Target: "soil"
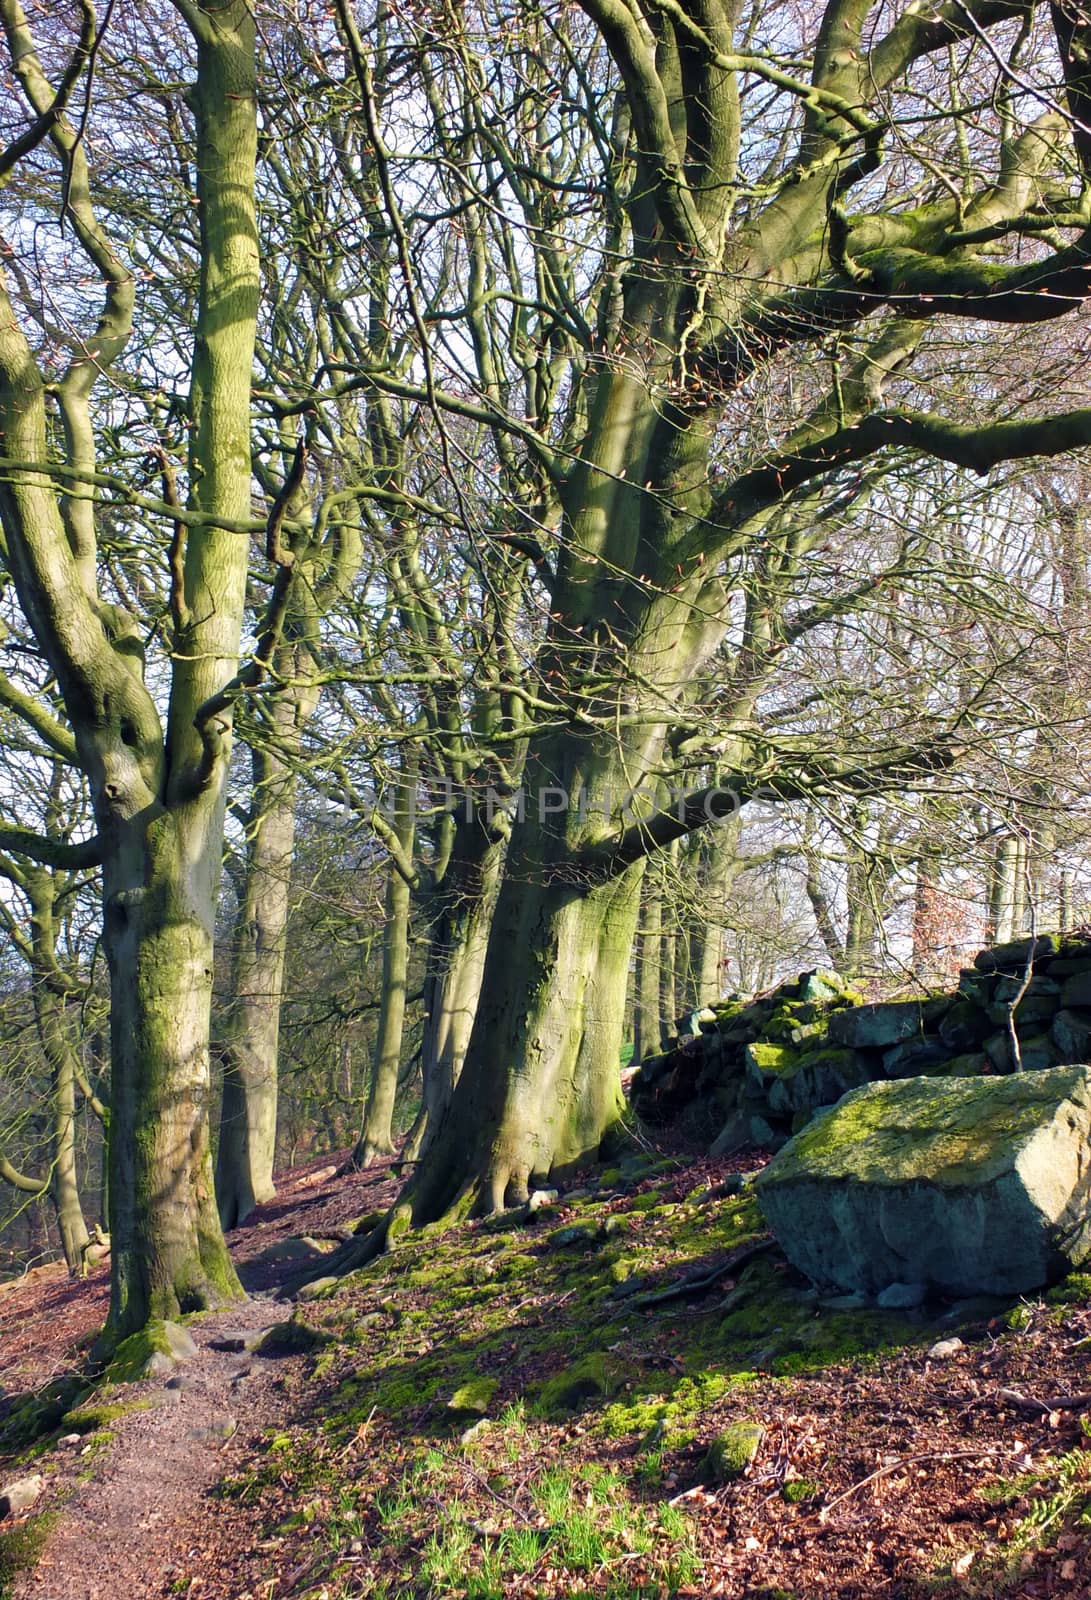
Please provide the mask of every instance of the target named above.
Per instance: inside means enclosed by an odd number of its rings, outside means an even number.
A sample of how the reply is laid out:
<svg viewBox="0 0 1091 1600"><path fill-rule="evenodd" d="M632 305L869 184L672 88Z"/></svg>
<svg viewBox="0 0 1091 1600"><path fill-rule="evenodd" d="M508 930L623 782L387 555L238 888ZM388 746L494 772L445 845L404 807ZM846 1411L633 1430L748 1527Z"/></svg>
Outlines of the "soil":
<svg viewBox="0 0 1091 1600"><path fill-rule="evenodd" d="M595 1260L552 1248L542 1230L494 1239L485 1223L412 1247L304 1309L308 1321L339 1340L320 1361L313 1352L270 1359L212 1351L216 1334L283 1320L293 1308L275 1295L297 1263L256 1258L287 1237L337 1241L356 1217L391 1200L397 1184L388 1167L338 1180L331 1156L283 1181L280 1195L229 1240L252 1298L242 1306L190 1323L201 1351L182 1368L184 1387L168 1390L160 1379L125 1389L124 1399L150 1403L110 1423L111 1437L75 1447L55 1443L33 1463L0 1462L0 1484L29 1470L48 1474L40 1509L60 1512L35 1569L16 1580L13 1600L89 1600L186 1594L202 1600L336 1600L355 1595L486 1600L723 1595L769 1600L924 1600L928 1596L1091 1600L1091 1449L1082 1418L1091 1414L1091 1305L1074 1294L1066 1304L1026 1303L1017 1314L959 1325L953 1350L930 1354L946 1329L925 1319L905 1346L798 1371L772 1360L739 1378L744 1388L710 1389L692 1434L667 1437L649 1472L648 1442L614 1426L600 1397L557 1417L543 1414L532 1398L598 1325L610 1328L612 1358L634 1376L613 1398L625 1406L684 1382L705 1382L717 1359L708 1321L733 1303L729 1266L711 1291L629 1311L618 1334L608 1298L583 1307L577 1289ZM78 1284L43 1271L0 1294L5 1403L71 1368L106 1310L105 1273ZM695 1262L691 1241L673 1237L696 1187L715 1195L731 1164L704 1160L634 1185L596 1205L597 1222L616 1211L656 1289L718 1262L723 1250ZM742 1415L762 1427L761 1447L741 1479L717 1485L703 1465L708 1441ZM498 1390L479 1438L445 1415L453 1382L475 1356ZM575 1521L561 1537L545 1498L551 1479L567 1486L575 1516L602 1534L592 1556L573 1556ZM534 1259L530 1288L509 1278L514 1262ZM585 1212L561 1206L548 1226L584 1221ZM659 1557L669 1547L687 1551L685 1562ZM520 1566L508 1556L530 1543Z"/></svg>

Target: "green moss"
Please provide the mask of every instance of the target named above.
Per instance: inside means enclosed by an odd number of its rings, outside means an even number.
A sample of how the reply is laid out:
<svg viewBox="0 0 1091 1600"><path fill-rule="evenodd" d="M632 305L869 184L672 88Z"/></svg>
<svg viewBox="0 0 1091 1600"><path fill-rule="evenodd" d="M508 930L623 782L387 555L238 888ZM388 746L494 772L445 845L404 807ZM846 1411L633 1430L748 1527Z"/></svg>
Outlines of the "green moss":
<svg viewBox="0 0 1091 1600"><path fill-rule="evenodd" d="M657 1188L653 1188L627 1202L627 1209L629 1213L640 1213L652 1210L659 1205L662 1197L662 1191Z"/></svg>
<svg viewBox="0 0 1091 1600"><path fill-rule="evenodd" d="M873 1174L878 1147L891 1183L911 1179L924 1171L935 1184L959 1186L971 1172L976 1183L987 1182L994 1165L998 1173L1006 1168L1012 1143L1034 1133L1041 1125L1044 1108L1056 1106L1064 1073L1070 1075L1073 1092L1084 1083L1086 1068L1073 1067L1003 1079L952 1079L940 1094L928 1081L919 1079L869 1085L848 1095L829 1113L817 1117L778 1158L775 1175L780 1179L798 1172L820 1179ZM766 1177L763 1172L754 1180L759 1192Z"/></svg>
<svg viewBox="0 0 1091 1600"><path fill-rule="evenodd" d="M1068 1275L1063 1281L1047 1292L1045 1298L1049 1304L1059 1305L1091 1303L1091 1273L1075 1272Z"/></svg>
<svg viewBox="0 0 1091 1600"><path fill-rule="evenodd" d="M172 1353L165 1322L161 1320L153 1320L118 1344L115 1348L105 1374L105 1381L111 1384L122 1384L139 1381L147 1375L145 1369L154 1355L161 1355L173 1361Z"/></svg>
<svg viewBox="0 0 1091 1600"><path fill-rule="evenodd" d="M472 1377L457 1388L448 1402L448 1409L454 1413L482 1416L487 1412L499 1385L497 1380L485 1377Z"/></svg>
<svg viewBox="0 0 1091 1600"><path fill-rule="evenodd" d="M746 1045L745 1052L748 1066L752 1072L762 1076L769 1074L779 1075L792 1072L798 1067L800 1059L798 1052L784 1044L755 1041Z"/></svg>
<svg viewBox="0 0 1091 1600"><path fill-rule="evenodd" d="M90 1434L106 1429L126 1414L151 1409L151 1402L147 1400L96 1405L80 1406L67 1411L60 1422L60 1429L66 1433Z"/></svg>
<svg viewBox="0 0 1091 1600"><path fill-rule="evenodd" d="M14 1453L27 1449L56 1429L67 1411L92 1392L92 1388L82 1377L70 1375L53 1382L17 1405L0 1428L0 1452Z"/></svg>
<svg viewBox="0 0 1091 1600"><path fill-rule="evenodd" d="M55 1512L46 1512L38 1515L15 1527L0 1532L0 1600L7 1600L20 1573L31 1570L39 1559L47 1539L58 1519Z"/></svg>
<svg viewBox="0 0 1091 1600"><path fill-rule="evenodd" d="M725 1483L740 1478L754 1459L760 1447L765 1430L761 1423L740 1421L732 1424L721 1434L712 1440L702 1466L702 1474L716 1483Z"/></svg>
<svg viewBox="0 0 1091 1600"><path fill-rule="evenodd" d="M755 1378L751 1372L734 1373L708 1370L680 1380L667 1392L660 1391L614 1402L605 1409L600 1423L607 1437L618 1438L637 1433L649 1443L671 1449L680 1447L692 1438L692 1428L705 1410L728 1394L742 1389Z"/></svg>
<svg viewBox="0 0 1091 1600"><path fill-rule="evenodd" d="M608 1398L619 1389L628 1372L604 1352L593 1352L572 1364L540 1386L535 1405L536 1411L547 1417L572 1411L587 1400Z"/></svg>
<svg viewBox="0 0 1091 1600"><path fill-rule="evenodd" d="M798 1504L804 1501L815 1497L819 1492L819 1486L813 1481L805 1479L795 1479L784 1484L782 1492L783 1499L790 1504Z"/></svg>

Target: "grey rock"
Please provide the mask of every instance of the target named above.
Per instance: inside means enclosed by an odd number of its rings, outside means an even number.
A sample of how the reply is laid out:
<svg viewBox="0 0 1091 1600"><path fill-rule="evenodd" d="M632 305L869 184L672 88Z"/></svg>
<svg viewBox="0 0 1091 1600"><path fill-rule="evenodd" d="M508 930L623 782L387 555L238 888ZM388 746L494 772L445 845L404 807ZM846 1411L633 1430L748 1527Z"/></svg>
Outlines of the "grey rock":
<svg viewBox="0 0 1091 1600"><path fill-rule="evenodd" d="M1057 953L1057 940L1047 933L1031 942L1030 938L988 948L978 953L974 960L974 967L981 973L1003 972L1017 974L1025 970L1028 958L1032 956L1035 963Z"/></svg>
<svg viewBox="0 0 1091 1600"><path fill-rule="evenodd" d="M1064 1063L1091 1060L1091 1017L1069 1009L1062 1009L1056 1014L1049 1031Z"/></svg>
<svg viewBox="0 0 1091 1600"><path fill-rule="evenodd" d="M902 1077L918 1075L925 1068L942 1062L948 1053L941 1041L919 1037L902 1043L885 1051L882 1058L884 1071L888 1077Z"/></svg>
<svg viewBox="0 0 1091 1600"><path fill-rule="evenodd" d="M858 1048L885 1049L914 1037L922 1032L923 1015L921 1001L903 1002L880 1002L835 1012L830 1021L828 1036L832 1043Z"/></svg>
<svg viewBox="0 0 1091 1600"><path fill-rule="evenodd" d="M790 1261L815 1281L874 1295L894 1282L923 1284L958 1295L1027 1293L1056 1281L1091 1258L1091 1217L1086 1204L1084 1175L1091 1164L1091 1067L1063 1066L1001 1078L885 1081L854 1090L830 1111L820 1114L753 1181L765 1217Z"/></svg>
<svg viewBox="0 0 1091 1600"><path fill-rule="evenodd" d="M206 1425L190 1430L190 1437L206 1443L223 1443L230 1439L238 1429L237 1419L227 1413L214 1415Z"/></svg>
<svg viewBox="0 0 1091 1600"><path fill-rule="evenodd" d="M821 968L811 973L802 974L800 978L800 999L805 1002L818 1002L836 998L844 992L845 985L836 973Z"/></svg>
<svg viewBox="0 0 1091 1600"><path fill-rule="evenodd" d="M79 1433L71 1433L63 1436L58 1440L59 1446L68 1449L72 1449L79 1448L83 1442L83 1435Z"/></svg>
<svg viewBox="0 0 1091 1600"><path fill-rule="evenodd" d="M956 1336L938 1341L931 1346L927 1353L928 1359L940 1361L948 1360L954 1357L958 1352L964 1348L963 1341Z"/></svg>
<svg viewBox="0 0 1091 1600"><path fill-rule="evenodd" d="M991 1030L989 1022L981 1008L970 999L962 999L955 1002L939 1024L939 1037L952 1052L958 1053L972 1050L981 1044Z"/></svg>
<svg viewBox="0 0 1091 1600"><path fill-rule="evenodd" d="M818 1302L821 1308L840 1311L862 1310L870 1305L869 1296L859 1293L847 1293L843 1294L821 1297Z"/></svg>
<svg viewBox="0 0 1091 1600"><path fill-rule="evenodd" d="M167 1377L174 1372L177 1363L171 1356L159 1351L154 1351L146 1360L140 1370L140 1377L146 1379L155 1379Z"/></svg>
<svg viewBox="0 0 1091 1600"><path fill-rule="evenodd" d="M45 1486L44 1475L34 1474L11 1482L0 1491L0 1519L18 1514L28 1509L37 1501Z"/></svg>
<svg viewBox="0 0 1091 1600"><path fill-rule="evenodd" d="M329 1253L329 1247L325 1246L309 1236L291 1236L283 1240L270 1245L253 1258L253 1264L269 1265L298 1263L306 1264L314 1261L323 1255Z"/></svg>
<svg viewBox="0 0 1091 1600"><path fill-rule="evenodd" d="M752 1115L749 1120L749 1129L750 1141L759 1147L772 1149L778 1148L785 1143L784 1136L777 1133L766 1119L759 1115Z"/></svg>
<svg viewBox="0 0 1091 1600"><path fill-rule="evenodd" d="M652 1279L645 1275L636 1274L615 1285L610 1292L609 1298L616 1300L624 1300L651 1287Z"/></svg>
<svg viewBox="0 0 1091 1600"><path fill-rule="evenodd" d="M729 1117L710 1147L709 1154L713 1159L728 1154L745 1146L750 1141L749 1120L743 1113L737 1112Z"/></svg>
<svg viewBox="0 0 1091 1600"><path fill-rule="evenodd" d="M559 1199L559 1191L555 1189L538 1189L531 1192L527 1202L526 1209L528 1216L532 1216L545 1209L557 1203Z"/></svg>
<svg viewBox="0 0 1091 1600"><path fill-rule="evenodd" d="M596 1230L586 1226L575 1224L556 1229L549 1237L550 1248L573 1249L588 1246L596 1242Z"/></svg>
<svg viewBox="0 0 1091 1600"><path fill-rule="evenodd" d="M894 1282L887 1286L876 1295L876 1304L882 1309L912 1309L924 1303L928 1293L927 1284L919 1282Z"/></svg>
<svg viewBox="0 0 1091 1600"><path fill-rule="evenodd" d="M169 1378L164 1386L167 1391L178 1393L184 1390L203 1387L200 1381L191 1374L181 1373L176 1373Z"/></svg>
<svg viewBox="0 0 1091 1600"><path fill-rule="evenodd" d="M188 1329L174 1322L167 1321L162 1324L162 1329L170 1354L176 1362L182 1362L191 1359L198 1354L198 1346Z"/></svg>
<svg viewBox="0 0 1091 1600"><path fill-rule="evenodd" d="M209 1348L220 1353L248 1353L254 1351L273 1325L268 1325L264 1328L252 1330L227 1331L209 1341Z"/></svg>
<svg viewBox="0 0 1091 1600"><path fill-rule="evenodd" d="M1073 974L1064 981L1061 991L1061 1006L1066 1007L1091 1006L1091 970Z"/></svg>
<svg viewBox="0 0 1091 1600"><path fill-rule="evenodd" d="M295 1298L303 1302L327 1298L337 1290L341 1280L335 1275L329 1275L312 1280L300 1287L296 1293Z"/></svg>

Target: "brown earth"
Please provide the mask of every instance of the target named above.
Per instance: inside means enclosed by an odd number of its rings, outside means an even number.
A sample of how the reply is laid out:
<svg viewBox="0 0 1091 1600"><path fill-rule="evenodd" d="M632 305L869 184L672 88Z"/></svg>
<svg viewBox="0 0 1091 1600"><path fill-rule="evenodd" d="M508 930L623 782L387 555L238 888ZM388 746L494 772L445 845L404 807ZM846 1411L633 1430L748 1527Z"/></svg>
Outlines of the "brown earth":
<svg viewBox="0 0 1091 1600"><path fill-rule="evenodd" d="M332 1157L286 1179L281 1194L230 1241L253 1298L243 1306L190 1324L201 1353L183 1368L185 1387L171 1391L155 1380L124 1392L151 1405L120 1416L103 1446L54 1446L34 1464L0 1463L0 1484L22 1471L46 1470L48 1487L38 1508L60 1511L36 1569L16 1580L14 1600L90 1600L187 1594L199 1600L336 1600L355 1595L508 1597L724 1595L784 1600L923 1600L930 1595L1036 1600L1091 1600L1091 1451L1082 1418L1091 1411L1091 1304L1028 1304L1014 1328L995 1318L962 1332L963 1346L944 1359L927 1355L938 1330L880 1360L847 1360L801 1376L759 1370L746 1381L745 1413L765 1429L760 1449L743 1479L717 1487L701 1469L705 1441L740 1415L736 1395L713 1398L700 1418L699 1439L666 1450L660 1479L624 1492L641 1527L662 1531L670 1514L684 1516L693 1568L675 1577L627 1534L577 1572L554 1561L541 1493L548 1476L562 1471L604 1526L610 1509L595 1482L636 1484L633 1440L605 1435L594 1407L562 1419L504 1420L556 1363L534 1330L563 1327L574 1297L559 1278L512 1300L493 1431L461 1449L421 1380L436 1356L485 1338L471 1291L436 1321L422 1244L399 1280L363 1276L306 1315L353 1332L324 1377L313 1355L272 1360L213 1352L208 1341L224 1329L263 1327L291 1310L272 1297L291 1265L254 1259L289 1235L337 1239L352 1219L390 1199L396 1185L388 1169L336 1181ZM0 1293L1 1379L9 1398L69 1370L106 1310L105 1274L73 1286L57 1270ZM713 1293L630 1313L618 1359L670 1381L691 1368L686 1352L733 1281L728 1270ZM339 1424L346 1387L394 1368L421 1375L419 1398ZM615 1202L637 1221L641 1246L669 1284L686 1265L672 1251L669 1218L638 1212L646 1181ZM487 1556L519 1534L542 1539L542 1558L489 1588ZM656 1191L668 1210L701 1183L716 1187L729 1163L690 1163ZM459 1576L437 1565L437 1531L458 1525L471 1541ZM453 1249L493 1273L487 1226L460 1229ZM412 1481L416 1498L396 1518L392 1506ZM547 1249L531 1236L523 1250Z"/></svg>

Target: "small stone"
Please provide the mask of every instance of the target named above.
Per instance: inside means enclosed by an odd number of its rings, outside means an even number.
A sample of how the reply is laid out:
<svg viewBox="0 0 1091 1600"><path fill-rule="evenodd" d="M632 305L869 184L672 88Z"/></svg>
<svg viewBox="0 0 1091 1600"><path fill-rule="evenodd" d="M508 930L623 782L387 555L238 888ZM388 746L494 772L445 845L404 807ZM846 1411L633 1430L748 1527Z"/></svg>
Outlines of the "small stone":
<svg viewBox="0 0 1091 1600"><path fill-rule="evenodd" d="M714 1482L725 1483L742 1477L756 1456L764 1436L764 1428L758 1423L736 1422L711 1442L702 1467L703 1474Z"/></svg>
<svg viewBox="0 0 1091 1600"><path fill-rule="evenodd" d="M45 1480L41 1474L35 1474L10 1482L0 1493L0 1519L18 1514L26 1510L35 1503L44 1488Z"/></svg>
<svg viewBox="0 0 1091 1600"><path fill-rule="evenodd" d="M140 1377L147 1379L156 1379L166 1377L174 1372L177 1363L171 1356L159 1351L155 1351L148 1358L140 1370Z"/></svg>
<svg viewBox="0 0 1091 1600"><path fill-rule="evenodd" d="M883 1309L911 1309L919 1306L926 1300L928 1291L927 1285L920 1283L905 1283L897 1282L887 1286L876 1297L876 1304Z"/></svg>
<svg viewBox="0 0 1091 1600"><path fill-rule="evenodd" d="M615 1284L610 1295L611 1299L625 1299L643 1291L651 1286L652 1279L644 1275L634 1274L633 1275Z"/></svg>
<svg viewBox="0 0 1091 1600"><path fill-rule="evenodd" d="M275 1324L258 1330L226 1331L209 1341L209 1348L220 1353L248 1353L254 1351Z"/></svg>
<svg viewBox="0 0 1091 1600"><path fill-rule="evenodd" d="M79 1433L72 1433L63 1436L58 1440L58 1444L62 1447L72 1449L79 1447L83 1441L83 1435Z"/></svg>
<svg viewBox="0 0 1091 1600"><path fill-rule="evenodd" d="M866 1308L869 1303L867 1295L859 1293L847 1293L843 1294L821 1297L818 1302L822 1308L837 1311L845 1311L860 1310Z"/></svg>
<svg viewBox="0 0 1091 1600"><path fill-rule="evenodd" d="M928 1359L942 1361L952 1359L964 1346L963 1342L958 1336L940 1340L933 1344L927 1353Z"/></svg>
<svg viewBox="0 0 1091 1600"><path fill-rule="evenodd" d="M252 1367L248 1364L233 1371L230 1375L230 1382L233 1387L240 1387L252 1374Z"/></svg>
<svg viewBox="0 0 1091 1600"><path fill-rule="evenodd" d="M222 1443L230 1439L237 1430L238 1424L236 1419L228 1414L221 1414L212 1417L207 1425L190 1431L190 1437L206 1443Z"/></svg>
<svg viewBox="0 0 1091 1600"><path fill-rule="evenodd" d="M460 1435L460 1444L464 1446L470 1445L488 1431L490 1424L487 1418L482 1417L465 1429Z"/></svg>
<svg viewBox="0 0 1091 1600"><path fill-rule="evenodd" d="M532 1216L544 1209L556 1204L559 1199L559 1192L555 1189L538 1189L531 1193L527 1202L526 1211L528 1216Z"/></svg>
<svg viewBox="0 0 1091 1600"><path fill-rule="evenodd" d="M448 1410L454 1413L467 1413L483 1416L487 1411L498 1386L497 1380L485 1377L473 1377L458 1387L447 1402Z"/></svg>
<svg viewBox="0 0 1091 1600"><path fill-rule="evenodd" d="M710 1147L709 1154L713 1159L732 1153L749 1143L750 1135L748 1120L741 1112L734 1112L727 1120Z"/></svg>
<svg viewBox="0 0 1091 1600"><path fill-rule="evenodd" d="M565 1196L565 1204L573 1204L586 1201L593 1198L592 1191L586 1188L579 1188L567 1192Z"/></svg>
<svg viewBox="0 0 1091 1600"><path fill-rule="evenodd" d="M549 1244L551 1248L572 1249L593 1244L596 1238L595 1231L588 1227L580 1225L569 1225L554 1231L549 1238Z"/></svg>
<svg viewBox="0 0 1091 1600"><path fill-rule="evenodd" d="M328 1297L338 1286L340 1282L339 1278L331 1275L315 1279L302 1286L296 1293L295 1298L300 1301L311 1301Z"/></svg>
<svg viewBox="0 0 1091 1600"><path fill-rule="evenodd" d="M169 1378L165 1385L166 1390L179 1391L196 1387L201 1387L199 1381L189 1374L177 1373Z"/></svg>

